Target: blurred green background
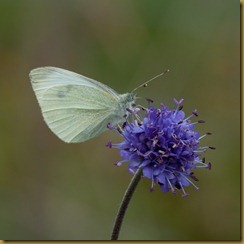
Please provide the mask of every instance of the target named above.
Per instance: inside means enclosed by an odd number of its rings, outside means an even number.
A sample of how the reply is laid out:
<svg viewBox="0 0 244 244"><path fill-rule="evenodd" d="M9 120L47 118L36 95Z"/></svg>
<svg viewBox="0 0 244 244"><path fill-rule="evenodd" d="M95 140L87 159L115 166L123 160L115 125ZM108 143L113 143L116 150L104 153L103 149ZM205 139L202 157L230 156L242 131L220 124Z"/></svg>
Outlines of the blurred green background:
<svg viewBox="0 0 244 244"><path fill-rule="evenodd" d="M40 66L57 66L79 73L100 81L110 86L120 93L129 91L169 67L170 73L152 82L149 86L138 91L139 95L152 98L157 106L162 102L173 108L172 98L184 98L184 111L188 114L197 107L200 119L207 120L206 124L196 126L202 134L209 130L214 134L202 140L202 145L216 146L217 150L206 152L206 161L211 161L213 166L211 172L204 169L197 171L199 191L195 191L192 186L186 189L191 195L186 198L163 192L156 186L154 193L149 192L151 181L145 178L141 181L128 210L120 235L120 240L240 240L240 22L240 1L226 0L205 1L195 0L74 0L70 1L58 0L45 1L41 0L22 0L18 1L0 0L0 46L1 84L0 97L1 101L0 194L0 239L24 240L108 240L119 204L131 177L125 164L119 168L113 165L120 157L117 150L110 150L104 146L108 141L119 142L123 139L116 134L109 131L94 139L80 144L66 144L59 140L48 128L44 122L28 77L30 70Z"/></svg>

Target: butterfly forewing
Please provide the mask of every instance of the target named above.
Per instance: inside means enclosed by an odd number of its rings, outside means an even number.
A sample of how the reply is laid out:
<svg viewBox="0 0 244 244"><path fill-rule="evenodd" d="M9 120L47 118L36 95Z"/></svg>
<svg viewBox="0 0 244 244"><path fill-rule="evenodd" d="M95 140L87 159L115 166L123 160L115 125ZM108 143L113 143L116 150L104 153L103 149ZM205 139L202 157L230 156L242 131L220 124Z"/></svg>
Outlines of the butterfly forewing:
<svg viewBox="0 0 244 244"><path fill-rule="evenodd" d="M75 85L79 85L84 86L93 87L97 89L101 89L107 91L113 95L113 96L118 98L118 93L111 88L102 83L82 75L78 74L74 72L59 68L55 67L41 67L39 68L33 69L30 73L30 77L32 84L34 90L36 94L40 94L40 95L46 90L56 85L70 85L68 84Z"/></svg>

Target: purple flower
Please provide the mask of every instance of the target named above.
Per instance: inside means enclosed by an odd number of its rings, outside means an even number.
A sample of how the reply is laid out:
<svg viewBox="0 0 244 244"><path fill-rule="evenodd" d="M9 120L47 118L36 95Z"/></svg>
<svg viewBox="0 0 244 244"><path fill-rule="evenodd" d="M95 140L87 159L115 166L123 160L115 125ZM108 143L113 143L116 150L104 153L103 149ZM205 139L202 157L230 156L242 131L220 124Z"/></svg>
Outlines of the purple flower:
<svg viewBox="0 0 244 244"><path fill-rule="evenodd" d="M116 163L119 167L123 162L128 162L128 168L129 172L134 173L140 168L142 168L142 173L144 177L151 179L151 185L150 190L153 191L154 185L158 184L163 192L168 192L170 189L174 194L178 190L182 190L184 196L188 195L184 189L191 184L195 189L199 189L192 181L198 181L191 170L198 168L204 168L211 169L211 163L205 163L205 158L201 159L201 155L209 148L214 149L213 147L200 147L199 144L202 138L212 133L207 133L201 136L194 128L195 124L204 122L202 119L195 122L191 122L190 118L198 116L197 110L193 110L192 114L185 119L185 114L182 110L182 106L183 98L178 101L174 99L176 106L175 110L169 110L168 107L162 104L160 109L151 106L146 110L144 119L139 114L131 113L135 120L132 122L127 121L123 126L118 129L119 133L123 136L124 141L118 144L113 144L110 141L106 146L119 149L122 160Z"/></svg>

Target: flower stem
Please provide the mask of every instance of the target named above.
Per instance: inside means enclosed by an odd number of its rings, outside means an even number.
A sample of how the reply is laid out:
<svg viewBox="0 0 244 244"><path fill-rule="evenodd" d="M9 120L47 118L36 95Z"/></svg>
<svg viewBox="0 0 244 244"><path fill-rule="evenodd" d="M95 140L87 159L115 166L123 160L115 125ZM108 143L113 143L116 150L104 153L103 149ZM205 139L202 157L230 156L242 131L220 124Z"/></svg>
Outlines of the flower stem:
<svg viewBox="0 0 244 244"><path fill-rule="evenodd" d="M132 196L141 178L142 170L143 169L138 169L134 175L125 193L118 211L115 221L111 237L111 240L117 240L119 235L123 220L128 206Z"/></svg>

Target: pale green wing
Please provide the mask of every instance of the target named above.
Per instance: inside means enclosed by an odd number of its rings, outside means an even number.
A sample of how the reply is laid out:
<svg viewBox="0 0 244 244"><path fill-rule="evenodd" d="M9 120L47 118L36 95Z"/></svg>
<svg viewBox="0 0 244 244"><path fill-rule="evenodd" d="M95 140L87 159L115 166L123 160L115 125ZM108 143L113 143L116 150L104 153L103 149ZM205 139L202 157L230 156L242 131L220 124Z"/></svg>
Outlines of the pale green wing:
<svg viewBox="0 0 244 244"><path fill-rule="evenodd" d="M70 71L60 68L48 66L46 67L41 67L31 70L30 74L30 78L32 83L33 88L35 92L38 96L41 96L43 92L52 87L58 85L80 85L84 86L93 87L97 89L101 89L107 91L107 92L112 94L118 101L119 99L119 94L111 88L102 83L74 72Z"/></svg>
<svg viewBox="0 0 244 244"><path fill-rule="evenodd" d="M97 136L106 129L108 123L117 124L123 121L123 116L126 111L121 111L119 101L119 96L116 92L116 96L110 91L113 89L104 89L105 85L100 86L86 79L81 76L74 77L75 73L67 71L63 73L57 72L56 67L54 74L50 73L50 72L42 74L44 68L36 69L30 73L30 75L33 87L39 103L45 120L50 129L61 139L66 142L81 142Z"/></svg>

